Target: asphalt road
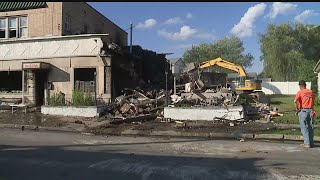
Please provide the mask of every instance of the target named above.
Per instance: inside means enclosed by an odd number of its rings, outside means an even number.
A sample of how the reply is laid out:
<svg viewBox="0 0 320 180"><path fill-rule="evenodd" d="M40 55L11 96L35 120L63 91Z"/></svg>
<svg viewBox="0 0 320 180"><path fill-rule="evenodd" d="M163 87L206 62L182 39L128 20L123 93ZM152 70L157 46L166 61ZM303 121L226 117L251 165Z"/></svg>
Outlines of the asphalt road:
<svg viewBox="0 0 320 180"><path fill-rule="evenodd" d="M0 129L0 180L16 180L70 179L79 180L83 179L134 180L165 180L182 179L186 180L205 179L260 179L320 179L320 147L309 149L301 149L297 143L256 142L252 141L240 142L236 141L191 139L132 137L113 137L91 136L80 134L51 132L11 130L7 129Z"/></svg>

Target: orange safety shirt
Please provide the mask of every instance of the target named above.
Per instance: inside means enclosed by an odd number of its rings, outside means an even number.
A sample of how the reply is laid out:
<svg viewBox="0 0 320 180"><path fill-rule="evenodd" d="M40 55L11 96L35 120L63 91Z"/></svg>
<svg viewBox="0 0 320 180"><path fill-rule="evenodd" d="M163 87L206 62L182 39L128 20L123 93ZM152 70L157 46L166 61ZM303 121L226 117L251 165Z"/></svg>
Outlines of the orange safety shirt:
<svg viewBox="0 0 320 180"><path fill-rule="evenodd" d="M305 89L298 91L298 92L295 97L295 101L298 101L300 106L300 109L305 108L313 108L314 102L314 96L312 90L306 89Z"/></svg>

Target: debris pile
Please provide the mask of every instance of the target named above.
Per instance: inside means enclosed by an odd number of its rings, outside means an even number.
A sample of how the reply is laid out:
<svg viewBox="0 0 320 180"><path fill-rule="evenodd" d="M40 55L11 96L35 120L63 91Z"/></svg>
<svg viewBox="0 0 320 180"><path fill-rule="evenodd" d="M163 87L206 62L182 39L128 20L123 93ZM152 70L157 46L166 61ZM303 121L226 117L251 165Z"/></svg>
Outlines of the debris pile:
<svg viewBox="0 0 320 180"><path fill-rule="evenodd" d="M157 91L155 90L147 91L131 89L124 89L121 96L117 97L114 103L111 104L108 109L108 115L105 115L109 118L115 123L130 122L145 120L152 119L163 116L163 108L165 104L166 99L164 90Z"/></svg>

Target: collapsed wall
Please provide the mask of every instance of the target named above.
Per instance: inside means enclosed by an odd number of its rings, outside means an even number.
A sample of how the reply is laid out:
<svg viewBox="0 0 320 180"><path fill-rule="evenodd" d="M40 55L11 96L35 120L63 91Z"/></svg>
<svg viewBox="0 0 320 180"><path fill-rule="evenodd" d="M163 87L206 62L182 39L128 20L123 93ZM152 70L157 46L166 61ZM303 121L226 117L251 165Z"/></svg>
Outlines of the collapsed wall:
<svg viewBox="0 0 320 180"><path fill-rule="evenodd" d="M113 96L114 98L122 94L120 92L126 88L139 89L154 89L158 90L166 88L166 77L165 72L168 71L168 77L167 81L168 85L168 89L172 89L173 85L173 80L171 71L169 69L169 64L166 59L164 55L155 53L157 52L144 49L140 46L132 46L132 54L129 53L129 46L125 46L123 50L123 55L113 55L112 67L113 81L112 79Z"/></svg>

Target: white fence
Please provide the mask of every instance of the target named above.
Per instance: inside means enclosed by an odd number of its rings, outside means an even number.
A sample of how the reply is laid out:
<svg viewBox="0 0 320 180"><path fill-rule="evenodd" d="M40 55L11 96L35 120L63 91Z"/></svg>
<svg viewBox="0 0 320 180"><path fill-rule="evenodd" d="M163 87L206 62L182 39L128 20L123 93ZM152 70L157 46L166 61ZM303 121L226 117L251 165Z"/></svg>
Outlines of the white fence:
<svg viewBox="0 0 320 180"><path fill-rule="evenodd" d="M299 90L298 82L262 82L262 91L266 94L277 94L292 95L296 94L300 89ZM311 88L311 82L306 82L308 90L309 89Z"/></svg>

